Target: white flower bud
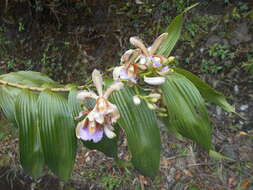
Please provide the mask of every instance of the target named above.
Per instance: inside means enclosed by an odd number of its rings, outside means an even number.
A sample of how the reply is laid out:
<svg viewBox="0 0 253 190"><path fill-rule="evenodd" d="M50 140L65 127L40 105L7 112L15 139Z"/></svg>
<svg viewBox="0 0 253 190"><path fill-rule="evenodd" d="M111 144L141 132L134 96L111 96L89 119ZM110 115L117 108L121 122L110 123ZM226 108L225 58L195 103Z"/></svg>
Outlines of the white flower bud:
<svg viewBox="0 0 253 190"><path fill-rule="evenodd" d="M161 94L156 93L152 93L148 95L148 97L153 98L160 99L161 98Z"/></svg>
<svg viewBox="0 0 253 190"><path fill-rule="evenodd" d="M141 102L140 98L137 96L133 96L133 101L135 105L139 105Z"/></svg>
<svg viewBox="0 0 253 190"><path fill-rule="evenodd" d="M154 104L148 103L147 103L149 109L154 110L158 107Z"/></svg>
<svg viewBox="0 0 253 190"><path fill-rule="evenodd" d="M163 77L144 77L144 82L145 82L151 85L159 85L164 83L165 82L165 78Z"/></svg>
<svg viewBox="0 0 253 190"><path fill-rule="evenodd" d="M173 63L175 61L175 57L174 56L170 56L169 58L168 56L168 63Z"/></svg>

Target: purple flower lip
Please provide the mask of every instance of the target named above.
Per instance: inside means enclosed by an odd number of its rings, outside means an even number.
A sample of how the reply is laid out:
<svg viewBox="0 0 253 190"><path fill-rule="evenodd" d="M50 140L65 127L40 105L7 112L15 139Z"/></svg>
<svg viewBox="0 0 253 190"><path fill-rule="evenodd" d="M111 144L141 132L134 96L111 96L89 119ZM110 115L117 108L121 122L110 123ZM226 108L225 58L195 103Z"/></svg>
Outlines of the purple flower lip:
<svg viewBox="0 0 253 190"><path fill-rule="evenodd" d="M126 69L124 68L122 68L120 72L120 78L124 80L129 80L134 83L136 83L136 76L131 76L128 74Z"/></svg>
<svg viewBox="0 0 253 190"><path fill-rule="evenodd" d="M102 140L104 131L102 130L104 129L96 129L94 133L90 133L89 129L86 127L82 127L80 130L80 138L85 141L94 141L92 142L96 143Z"/></svg>
<svg viewBox="0 0 253 190"><path fill-rule="evenodd" d="M161 71L168 71L170 69L168 68L170 67L166 66L162 68Z"/></svg>
<svg viewBox="0 0 253 190"><path fill-rule="evenodd" d="M162 64L157 61L154 61L153 64L154 67L157 68L162 66Z"/></svg>

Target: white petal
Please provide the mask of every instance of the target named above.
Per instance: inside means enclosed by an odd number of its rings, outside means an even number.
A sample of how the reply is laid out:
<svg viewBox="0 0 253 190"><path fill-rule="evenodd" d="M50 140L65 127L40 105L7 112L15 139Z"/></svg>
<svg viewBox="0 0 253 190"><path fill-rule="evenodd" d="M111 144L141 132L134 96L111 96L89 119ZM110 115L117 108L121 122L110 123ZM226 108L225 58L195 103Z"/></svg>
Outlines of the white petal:
<svg viewBox="0 0 253 190"><path fill-rule="evenodd" d="M139 64L144 65L146 64L147 60L145 56L141 56L139 62Z"/></svg>
<svg viewBox="0 0 253 190"><path fill-rule="evenodd" d="M122 55L121 60L121 64L123 64L128 61L131 55L134 51L135 50L132 49L128 50Z"/></svg>
<svg viewBox="0 0 253 190"><path fill-rule="evenodd" d="M77 99L83 100L87 98L92 98L97 99L98 96L93 92L92 91L88 91L84 90L85 91L80 91L77 95Z"/></svg>
<svg viewBox="0 0 253 190"><path fill-rule="evenodd" d="M116 82L114 83L110 86L109 87L106 91L104 95L104 98L107 99L112 92L117 91L123 88L124 84L121 82Z"/></svg>
<svg viewBox="0 0 253 190"><path fill-rule="evenodd" d="M169 33L164 33L160 35L154 42L151 47L149 51L150 55L156 54L155 53L158 49L164 40L167 38L168 34Z"/></svg>
<svg viewBox="0 0 253 190"><path fill-rule="evenodd" d="M103 82L101 73L97 70L95 69L92 73L92 79L95 86L97 90L99 96L102 96L103 92L102 90L102 86Z"/></svg>
<svg viewBox="0 0 253 190"><path fill-rule="evenodd" d="M117 106L111 103L109 103L109 106L108 113L111 113L111 122L114 123L120 118L120 114L118 110Z"/></svg>
<svg viewBox="0 0 253 190"><path fill-rule="evenodd" d="M80 136L80 130L83 125L83 122L79 122L76 128L76 136L79 140Z"/></svg>
<svg viewBox="0 0 253 190"><path fill-rule="evenodd" d="M137 96L133 96L133 101L135 105L139 105L141 102L140 98Z"/></svg>
<svg viewBox="0 0 253 190"><path fill-rule="evenodd" d="M152 85L159 85L164 83L165 82L165 78L163 77L144 77L144 81L149 84Z"/></svg>
<svg viewBox="0 0 253 190"><path fill-rule="evenodd" d="M112 129L112 126L105 126L104 129L105 135L109 138L111 139L117 136L116 135L111 129Z"/></svg>
<svg viewBox="0 0 253 190"><path fill-rule="evenodd" d="M88 120L87 116L86 118L77 124L76 131L76 136L79 140L80 136L80 129L83 127L87 127L85 126L84 125L86 121L87 118Z"/></svg>
<svg viewBox="0 0 253 190"><path fill-rule="evenodd" d="M113 71L113 80L116 81L120 79L120 75L121 69L125 66L118 66L120 67L115 67Z"/></svg>
<svg viewBox="0 0 253 190"><path fill-rule="evenodd" d="M80 120L83 115L85 115L85 111L82 111L78 113L80 114L73 119L77 120Z"/></svg>
<svg viewBox="0 0 253 190"><path fill-rule="evenodd" d="M142 51L146 56L150 56L149 55L148 51L143 42L140 38L136 37L131 37L130 39L130 43L136 47L142 50Z"/></svg>
<svg viewBox="0 0 253 190"><path fill-rule="evenodd" d="M153 61L158 62L160 63L161 61L162 60L158 57L154 57L153 60Z"/></svg>
<svg viewBox="0 0 253 190"><path fill-rule="evenodd" d="M103 124L104 122L104 114L97 111L96 108L96 106L87 116L90 121L95 121L99 123L99 124Z"/></svg>

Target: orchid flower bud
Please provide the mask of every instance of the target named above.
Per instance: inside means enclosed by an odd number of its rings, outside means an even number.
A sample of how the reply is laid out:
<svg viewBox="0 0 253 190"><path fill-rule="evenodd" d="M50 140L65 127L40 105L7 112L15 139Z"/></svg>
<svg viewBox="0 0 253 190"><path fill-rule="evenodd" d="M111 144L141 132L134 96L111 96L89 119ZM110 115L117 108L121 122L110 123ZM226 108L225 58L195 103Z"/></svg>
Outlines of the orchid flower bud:
<svg viewBox="0 0 253 190"><path fill-rule="evenodd" d="M168 63L173 63L175 61L175 57L173 56L169 56L171 57L168 57L167 61L168 59Z"/></svg>
<svg viewBox="0 0 253 190"><path fill-rule="evenodd" d="M133 101L135 105L139 105L141 102L140 98L137 96L133 96Z"/></svg>

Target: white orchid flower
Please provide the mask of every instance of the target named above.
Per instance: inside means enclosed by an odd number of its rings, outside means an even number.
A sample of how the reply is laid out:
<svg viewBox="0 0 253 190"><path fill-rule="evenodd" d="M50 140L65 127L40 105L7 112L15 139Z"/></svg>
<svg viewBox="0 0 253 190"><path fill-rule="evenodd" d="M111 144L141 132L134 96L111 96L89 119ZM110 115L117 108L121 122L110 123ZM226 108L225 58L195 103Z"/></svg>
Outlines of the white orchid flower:
<svg viewBox="0 0 253 190"><path fill-rule="evenodd" d="M84 120L78 123L76 130L76 134L77 138L81 138L83 140L87 141L91 140L94 142L99 142L103 137L103 132L109 139L114 137L117 135L113 131L114 129L111 124L115 123L120 117L120 115L116 105L113 104L108 101L108 98L112 92L120 90L123 86L123 83L119 82L116 82L109 87L104 93L102 87L102 76L98 70L94 70L92 74L92 79L95 86L97 90L98 95L91 91L85 91L87 90L82 91L77 94L77 98L83 100L87 98L91 98L96 100L96 103L94 107L87 115ZM85 112L83 110L77 118L80 118Z"/></svg>
<svg viewBox="0 0 253 190"><path fill-rule="evenodd" d="M136 60L140 54L140 50L134 50L130 49L125 52L121 58L121 66L115 68L113 72L113 76L114 80L127 80L133 83L137 83L137 81L138 65L134 62L136 62Z"/></svg>
<svg viewBox="0 0 253 190"><path fill-rule="evenodd" d="M164 33L160 35L149 48L146 47L141 39L137 37L131 37L129 42L137 48L141 50L141 54L139 57L139 64L142 65L146 65L147 67L160 68L162 67L167 60L165 57L158 55L155 54L156 52L159 48L164 40L167 38L168 34L169 33Z"/></svg>
<svg viewBox="0 0 253 190"><path fill-rule="evenodd" d="M139 57L139 65L144 65L148 68L150 68L154 69L157 74L161 76L157 77L144 77L144 82L145 82L151 85L159 85L165 82L165 78L163 76L167 75L168 74L172 71L165 63L170 63L174 61L174 57L169 57L168 59L162 56L158 55L155 54L161 45L163 41L167 38L168 34L169 33L163 33L154 41L153 45L148 48L146 48L146 47L141 39L137 37L131 37L130 39L130 43L136 47L141 50L141 54Z"/></svg>

